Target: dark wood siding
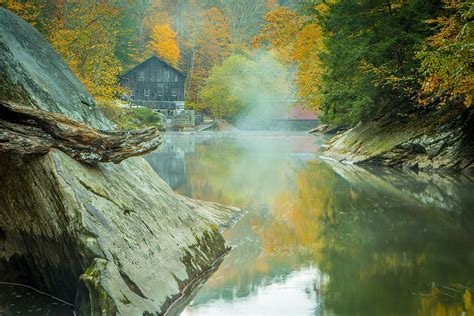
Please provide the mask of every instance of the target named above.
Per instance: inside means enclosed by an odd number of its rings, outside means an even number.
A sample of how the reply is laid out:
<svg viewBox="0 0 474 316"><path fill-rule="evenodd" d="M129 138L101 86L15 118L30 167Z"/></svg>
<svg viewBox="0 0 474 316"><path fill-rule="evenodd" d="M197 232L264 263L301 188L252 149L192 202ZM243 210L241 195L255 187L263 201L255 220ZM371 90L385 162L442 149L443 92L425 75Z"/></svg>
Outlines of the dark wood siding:
<svg viewBox="0 0 474 316"><path fill-rule="evenodd" d="M131 101L139 103L143 101L150 104L164 102L162 103L171 102L184 101L185 97L184 95L185 77L184 75L156 57L151 57L121 77L122 85L128 91Z"/></svg>

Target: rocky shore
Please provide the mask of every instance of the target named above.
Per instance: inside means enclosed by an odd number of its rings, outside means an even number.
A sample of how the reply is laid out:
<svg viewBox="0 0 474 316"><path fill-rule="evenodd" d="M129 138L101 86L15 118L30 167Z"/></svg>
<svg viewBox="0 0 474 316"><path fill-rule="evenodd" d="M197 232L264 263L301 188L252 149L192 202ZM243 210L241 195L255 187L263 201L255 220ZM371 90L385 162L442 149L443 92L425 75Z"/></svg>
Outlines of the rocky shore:
<svg viewBox="0 0 474 316"><path fill-rule="evenodd" d="M438 171L474 173L474 118L473 113L470 109L450 111L446 109L434 112L414 114L396 118L392 117L361 123L349 130L336 135L328 143L328 147L323 156L345 163L350 163L366 165L380 165L408 169L430 171Z"/></svg>
<svg viewBox="0 0 474 316"><path fill-rule="evenodd" d="M30 285L74 304L79 315L162 315L192 281L210 269L227 249L220 230L241 214L239 210L212 203L197 201L178 195L157 175L142 157L129 158L119 163L77 159L74 153L61 150L61 146L54 145L60 136L46 127L45 131L54 136L36 135L35 125L29 131L41 141L53 143L44 153L27 153L9 152L6 145L0 148L0 176L2 183L0 190L0 281L16 282ZM60 57L34 28L10 12L0 8L0 100L17 103L25 107L60 114L97 130L99 137L111 129L112 125L100 112L93 99ZM0 136L8 142L10 133L20 124L27 122L10 117L7 122L0 115ZM81 143L88 142L76 133L72 139ZM62 125L68 132L78 132ZM53 141L40 137L56 137Z"/></svg>

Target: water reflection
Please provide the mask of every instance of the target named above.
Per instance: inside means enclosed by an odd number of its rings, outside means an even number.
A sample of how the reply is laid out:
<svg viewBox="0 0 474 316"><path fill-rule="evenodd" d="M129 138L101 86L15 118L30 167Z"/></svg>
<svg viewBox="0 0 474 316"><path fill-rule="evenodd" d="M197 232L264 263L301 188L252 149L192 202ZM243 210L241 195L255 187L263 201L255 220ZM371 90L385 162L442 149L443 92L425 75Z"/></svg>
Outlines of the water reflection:
<svg viewBox="0 0 474 316"><path fill-rule="evenodd" d="M159 166L169 164L174 150L169 150L166 156L157 151L148 158L157 172L179 192L196 198L215 201L246 208L250 212L234 227L225 233L233 248L218 270L207 282L185 311L184 315L276 314L375 315L458 315L463 311L470 315L474 314L471 295L474 278L474 244L473 235L474 211L473 180L467 177L405 173L399 171L376 169L368 170L315 160L322 140L302 135L287 136L271 134L224 136L208 133L207 135L171 136L172 144L187 143L184 139L192 139L190 150L179 149L177 157L183 152L181 181L173 182L172 169Z"/></svg>
<svg viewBox="0 0 474 316"><path fill-rule="evenodd" d="M0 284L0 315L10 316L15 315L26 315L45 316L49 315L66 316L70 316L75 315L72 306L61 301L54 299L47 295L41 294L34 290L23 286L4 284Z"/></svg>

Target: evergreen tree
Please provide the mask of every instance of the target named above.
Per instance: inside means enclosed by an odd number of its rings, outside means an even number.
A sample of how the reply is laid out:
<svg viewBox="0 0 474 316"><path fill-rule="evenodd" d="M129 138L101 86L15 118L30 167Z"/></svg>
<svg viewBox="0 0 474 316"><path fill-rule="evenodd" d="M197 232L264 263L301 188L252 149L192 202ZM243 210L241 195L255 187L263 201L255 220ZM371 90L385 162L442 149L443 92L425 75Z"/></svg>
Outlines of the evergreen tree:
<svg viewBox="0 0 474 316"><path fill-rule="evenodd" d="M323 119L334 124L354 125L358 122L389 111L399 112L414 104L416 95L419 63L415 57L416 47L430 34L430 30L423 20L435 16L441 5L439 0L339 0L335 1L324 1L325 6L305 6L308 13L315 14L325 34L325 50L321 58L325 70L320 88L321 94L321 109Z"/></svg>

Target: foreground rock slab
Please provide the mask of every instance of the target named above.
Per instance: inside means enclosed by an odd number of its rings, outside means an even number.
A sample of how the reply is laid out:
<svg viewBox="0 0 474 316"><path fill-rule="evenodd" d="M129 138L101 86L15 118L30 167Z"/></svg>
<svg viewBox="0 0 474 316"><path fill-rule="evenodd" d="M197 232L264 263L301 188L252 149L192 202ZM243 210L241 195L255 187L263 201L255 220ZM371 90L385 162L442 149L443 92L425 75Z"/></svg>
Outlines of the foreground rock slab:
<svg viewBox="0 0 474 316"><path fill-rule="evenodd" d="M236 209L223 207L217 204L197 201L175 194L141 157L131 158L119 163L84 164L64 148L51 146L43 153L0 152L0 177L2 181L0 188L0 280L28 284L75 304L79 315L159 315L165 313L172 303L191 282L208 271L227 249L219 230L240 211ZM28 24L10 12L0 8L0 100L21 104L32 109L57 113L101 131L110 131L112 124L103 116L86 90L42 36ZM15 121L24 127L29 124Z"/></svg>
<svg viewBox="0 0 474 316"><path fill-rule="evenodd" d="M200 273L210 268L213 262L227 250L216 225L212 225L212 220L203 217L192 208L202 208L202 203L195 203L177 195L156 174L143 158L131 158L118 165L107 163L92 167L85 166L57 150L53 150L49 155L33 158L19 158L2 156L0 173L5 185L1 191L0 208L0 225L2 232L3 279L35 285L70 301L76 297L77 308L83 315L118 312L124 315L137 315L145 312L160 313L173 299L183 287ZM14 271L14 280L8 279Z"/></svg>

